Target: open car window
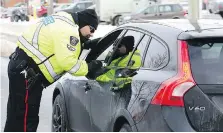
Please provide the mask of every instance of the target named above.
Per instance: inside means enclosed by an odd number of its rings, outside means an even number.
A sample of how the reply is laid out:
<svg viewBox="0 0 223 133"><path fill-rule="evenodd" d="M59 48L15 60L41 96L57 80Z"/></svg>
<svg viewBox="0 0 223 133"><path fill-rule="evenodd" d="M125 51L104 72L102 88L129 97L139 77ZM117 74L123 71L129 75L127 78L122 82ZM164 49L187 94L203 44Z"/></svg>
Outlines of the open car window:
<svg viewBox="0 0 223 133"><path fill-rule="evenodd" d="M93 48L86 59L87 62L90 62L92 60L99 60L104 61L109 51L112 50L112 44L117 41L117 39L123 35L124 31L123 29L119 29L119 30L114 31L110 33L101 39L95 47L96 48Z"/></svg>

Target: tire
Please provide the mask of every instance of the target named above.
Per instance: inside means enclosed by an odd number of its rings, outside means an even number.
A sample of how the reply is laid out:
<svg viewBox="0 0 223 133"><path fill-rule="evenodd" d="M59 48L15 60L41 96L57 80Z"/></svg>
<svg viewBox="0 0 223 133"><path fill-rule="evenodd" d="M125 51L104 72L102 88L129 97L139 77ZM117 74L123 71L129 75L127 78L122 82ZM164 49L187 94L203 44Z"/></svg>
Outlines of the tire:
<svg viewBox="0 0 223 133"><path fill-rule="evenodd" d="M65 103L62 97L60 96L62 95L57 95L57 97L55 99L53 106L52 120L51 129L52 132L65 132L67 131L66 120L67 122L66 117L66 116Z"/></svg>
<svg viewBox="0 0 223 133"><path fill-rule="evenodd" d="M113 18L112 24L113 26L117 26L118 25L120 16L117 16Z"/></svg>
<svg viewBox="0 0 223 133"><path fill-rule="evenodd" d="M26 16L21 16L21 21L25 21L26 20Z"/></svg>
<svg viewBox="0 0 223 133"><path fill-rule="evenodd" d="M29 21L29 17L27 15L26 17L26 21Z"/></svg>
<svg viewBox="0 0 223 133"><path fill-rule="evenodd" d="M19 21L19 16L15 15L17 16L14 16L14 21L17 22Z"/></svg>
<svg viewBox="0 0 223 133"><path fill-rule="evenodd" d="M209 13L213 13L211 9L209 9Z"/></svg>
<svg viewBox="0 0 223 133"><path fill-rule="evenodd" d="M123 125L119 131L120 132L132 132L132 129L129 124L126 123L124 124Z"/></svg>
<svg viewBox="0 0 223 133"><path fill-rule="evenodd" d="M43 13L43 17L47 17L47 13L45 13L44 15Z"/></svg>

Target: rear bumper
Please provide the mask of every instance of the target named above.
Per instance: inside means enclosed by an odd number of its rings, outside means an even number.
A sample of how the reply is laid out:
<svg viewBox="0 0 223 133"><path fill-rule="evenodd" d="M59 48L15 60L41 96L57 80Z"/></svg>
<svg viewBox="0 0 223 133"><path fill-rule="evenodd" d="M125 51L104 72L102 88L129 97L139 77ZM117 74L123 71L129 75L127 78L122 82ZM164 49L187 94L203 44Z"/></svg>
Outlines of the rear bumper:
<svg viewBox="0 0 223 133"><path fill-rule="evenodd" d="M145 115L140 122L136 124L136 126L139 132L170 132L174 131L179 132L195 132L195 131L191 126L187 118L185 111L185 109L181 107L173 107L154 105L150 105Z"/></svg>

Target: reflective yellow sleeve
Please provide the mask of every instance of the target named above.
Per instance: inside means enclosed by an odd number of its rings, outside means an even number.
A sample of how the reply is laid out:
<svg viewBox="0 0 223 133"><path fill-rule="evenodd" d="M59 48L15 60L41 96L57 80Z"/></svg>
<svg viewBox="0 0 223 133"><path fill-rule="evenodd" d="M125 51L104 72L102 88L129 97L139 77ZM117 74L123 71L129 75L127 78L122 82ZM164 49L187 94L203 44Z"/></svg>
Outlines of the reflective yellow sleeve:
<svg viewBox="0 0 223 133"><path fill-rule="evenodd" d="M78 29L73 27L70 27L66 28L66 25L63 30L62 30L60 34L54 35L56 36L54 40L54 50L56 59L60 67L65 71L70 73L75 76L85 76L88 72L88 68L87 63L83 60L78 60L78 58L81 52L81 46L79 38Z"/></svg>

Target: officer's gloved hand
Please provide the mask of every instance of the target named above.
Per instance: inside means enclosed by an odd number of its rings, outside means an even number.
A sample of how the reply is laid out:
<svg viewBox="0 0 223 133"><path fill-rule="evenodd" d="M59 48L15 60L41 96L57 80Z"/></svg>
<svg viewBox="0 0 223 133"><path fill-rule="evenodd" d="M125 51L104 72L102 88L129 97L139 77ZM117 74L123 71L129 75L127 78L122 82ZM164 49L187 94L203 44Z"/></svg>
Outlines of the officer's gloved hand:
<svg viewBox="0 0 223 133"><path fill-rule="evenodd" d="M94 60L89 63L88 64L88 72L87 77L90 78L94 78L95 72L103 66L101 65L103 65L101 61L95 60Z"/></svg>
<svg viewBox="0 0 223 133"><path fill-rule="evenodd" d="M84 49L89 49L92 48L90 49L96 48L96 46L98 42L101 38L97 38L95 39L89 40L84 43Z"/></svg>

